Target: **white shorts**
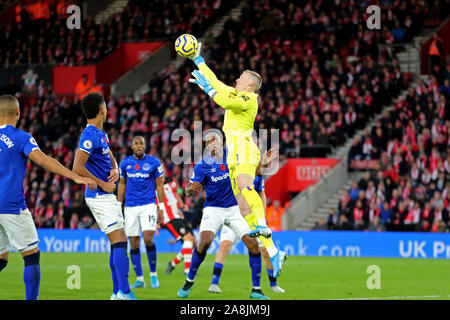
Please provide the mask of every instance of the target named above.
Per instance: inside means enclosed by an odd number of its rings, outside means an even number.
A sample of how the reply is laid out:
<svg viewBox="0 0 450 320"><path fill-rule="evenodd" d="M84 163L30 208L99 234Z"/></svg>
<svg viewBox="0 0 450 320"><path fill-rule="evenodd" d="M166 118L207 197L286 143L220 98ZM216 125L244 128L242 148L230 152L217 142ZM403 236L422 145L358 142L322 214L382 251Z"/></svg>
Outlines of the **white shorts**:
<svg viewBox="0 0 450 320"><path fill-rule="evenodd" d="M11 244L11 248L20 252L24 252L38 247L39 240L33 219L31 213L28 209L20 210L20 215L12 214L0 214L0 255L8 251Z"/></svg>
<svg viewBox="0 0 450 320"><path fill-rule="evenodd" d="M228 227L225 225L221 228L220 242L226 241L230 241L234 244L235 244L239 243L240 239L233 231L233 230ZM256 239L260 247L263 246L262 242L257 238Z"/></svg>
<svg viewBox="0 0 450 320"><path fill-rule="evenodd" d="M124 207L125 230L126 236L131 237L140 236L141 231L156 231L157 217L157 208L155 203L145 205L130 207Z"/></svg>
<svg viewBox="0 0 450 320"><path fill-rule="evenodd" d="M111 194L105 194L103 195L98 195L94 198L85 198L86 202L92 213L101 230L106 234L116 230L124 227L123 217L121 207L117 200L115 195Z"/></svg>
<svg viewBox="0 0 450 320"><path fill-rule="evenodd" d="M199 230L200 233L204 231L211 231L216 235L220 228L225 225L229 227L237 236L240 240L245 234L248 234L251 230L246 221L242 216L240 212L238 205L231 207L227 208L213 207L208 207L204 208Z"/></svg>

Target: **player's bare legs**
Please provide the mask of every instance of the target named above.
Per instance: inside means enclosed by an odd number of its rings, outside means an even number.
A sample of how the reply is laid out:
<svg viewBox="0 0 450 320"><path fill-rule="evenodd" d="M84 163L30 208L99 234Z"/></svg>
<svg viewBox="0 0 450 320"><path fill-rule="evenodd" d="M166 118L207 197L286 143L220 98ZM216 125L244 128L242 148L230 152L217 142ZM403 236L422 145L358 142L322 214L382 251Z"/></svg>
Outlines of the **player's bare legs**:
<svg viewBox="0 0 450 320"><path fill-rule="evenodd" d="M107 235L110 241L111 245L113 245L119 242L127 242L127 238L126 236L123 228L121 228L108 233Z"/></svg>

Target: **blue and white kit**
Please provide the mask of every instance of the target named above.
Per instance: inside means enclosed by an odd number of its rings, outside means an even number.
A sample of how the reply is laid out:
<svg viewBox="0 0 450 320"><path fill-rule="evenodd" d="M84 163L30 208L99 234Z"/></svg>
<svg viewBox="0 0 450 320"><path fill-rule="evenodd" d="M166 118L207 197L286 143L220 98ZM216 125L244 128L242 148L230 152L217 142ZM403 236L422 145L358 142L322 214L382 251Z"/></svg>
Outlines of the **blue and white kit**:
<svg viewBox="0 0 450 320"><path fill-rule="evenodd" d="M32 216L26 205L23 186L23 182L25 175L28 156L32 151L39 148L34 138L28 133L9 125L0 126L0 240L0 254L7 252L10 244L14 250L21 252L37 248L39 240Z"/></svg>
<svg viewBox="0 0 450 320"><path fill-rule="evenodd" d="M107 182L112 168L111 161L108 136L105 131L99 129L92 125L87 125L81 135L78 148L84 152L89 153L89 158L85 166L89 172L99 179ZM123 228L123 218L120 206L114 193L108 193L99 187L95 190L85 189L85 200L100 228L103 232L107 234L115 230Z"/></svg>
<svg viewBox="0 0 450 320"><path fill-rule="evenodd" d="M163 177L163 170L160 161L154 157L149 155L145 155L139 160L133 155L122 160L120 167L120 178L126 179L126 189L124 202L125 232L127 236L140 236L141 231L146 231L148 230L155 231L157 222L156 191L156 186L155 179Z"/></svg>
<svg viewBox="0 0 450 320"><path fill-rule="evenodd" d="M193 174L190 181L201 183L206 193L206 200L204 206L202 219L200 225L200 233L204 231L211 231L216 235L220 228L225 225L229 227L239 238L250 232L250 228L240 212L238 205L231 187L228 168L226 164L226 152L224 152L223 159L216 159L209 154L205 156L202 160L195 165Z"/></svg>

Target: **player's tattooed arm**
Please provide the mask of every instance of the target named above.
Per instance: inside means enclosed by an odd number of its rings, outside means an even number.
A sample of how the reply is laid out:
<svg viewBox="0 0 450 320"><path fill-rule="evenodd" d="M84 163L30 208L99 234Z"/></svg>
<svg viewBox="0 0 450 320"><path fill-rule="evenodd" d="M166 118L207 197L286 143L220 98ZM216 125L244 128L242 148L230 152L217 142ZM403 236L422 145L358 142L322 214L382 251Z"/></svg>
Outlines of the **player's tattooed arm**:
<svg viewBox="0 0 450 320"><path fill-rule="evenodd" d="M187 197L191 197L192 196L197 192L201 191L202 190L202 186L200 183L196 182L189 182L185 189L185 193Z"/></svg>

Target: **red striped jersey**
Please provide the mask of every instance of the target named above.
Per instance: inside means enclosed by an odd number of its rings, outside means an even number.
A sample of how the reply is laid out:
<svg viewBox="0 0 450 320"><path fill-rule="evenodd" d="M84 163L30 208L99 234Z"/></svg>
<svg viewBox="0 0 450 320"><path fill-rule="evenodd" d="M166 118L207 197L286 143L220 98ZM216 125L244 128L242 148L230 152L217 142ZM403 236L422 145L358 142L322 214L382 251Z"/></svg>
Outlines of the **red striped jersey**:
<svg viewBox="0 0 450 320"><path fill-rule="evenodd" d="M183 213L181 212L176 196L177 189L178 187L176 181L172 180L164 185L164 210L163 208L164 215L164 219L163 224L167 224L170 221L174 219L184 219ZM158 199L156 199L156 204L158 205Z"/></svg>

